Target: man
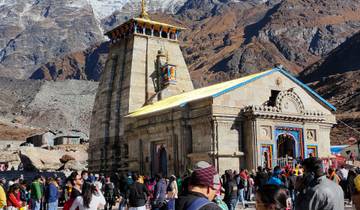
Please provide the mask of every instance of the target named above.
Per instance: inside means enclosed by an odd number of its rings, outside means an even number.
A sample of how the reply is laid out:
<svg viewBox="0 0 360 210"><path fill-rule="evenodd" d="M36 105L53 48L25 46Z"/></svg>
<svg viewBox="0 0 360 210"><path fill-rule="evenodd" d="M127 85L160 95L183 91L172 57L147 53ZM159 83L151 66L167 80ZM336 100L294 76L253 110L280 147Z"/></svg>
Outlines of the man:
<svg viewBox="0 0 360 210"><path fill-rule="evenodd" d="M320 159L313 157L304 160L303 162L304 174L302 179L300 180L301 184L299 190L300 193L298 195L295 202L295 210L344 210L344 199L343 192L340 186L336 184L330 180L326 177L323 171L323 167L322 162Z"/></svg>
<svg viewBox="0 0 360 210"><path fill-rule="evenodd" d="M52 177L48 179L48 183L46 192L47 192L46 198L46 202L48 207L48 210L57 210L58 206L58 202L59 194L58 187L57 183L54 178L52 178Z"/></svg>
<svg viewBox="0 0 360 210"><path fill-rule="evenodd" d="M109 176L106 176L105 180L105 184L103 188L104 194L104 195L106 202L104 209L106 210L108 209L112 209L112 208L115 204L116 199L115 196L115 185L111 181Z"/></svg>
<svg viewBox="0 0 360 210"><path fill-rule="evenodd" d="M211 202L216 197L216 191L219 187L220 183L220 178L216 171L214 167L205 161L201 161L195 164L194 172L193 170L190 183L189 191L186 195L180 196L178 200L176 200L176 209L187 210L193 209L200 210L222 210L215 203Z"/></svg>
<svg viewBox="0 0 360 210"><path fill-rule="evenodd" d="M276 166L273 171L273 173L271 177L269 179L267 183L268 184L277 185L281 186L279 185L284 185L283 181L281 179L281 175L282 171L280 167L278 166Z"/></svg>
<svg viewBox="0 0 360 210"><path fill-rule="evenodd" d="M258 190L262 188L266 183L268 179L268 175L261 166L258 166L258 169L256 173L255 180L255 185L257 189Z"/></svg>
<svg viewBox="0 0 360 210"><path fill-rule="evenodd" d="M83 180L81 175L76 172L72 172L71 176L70 174L70 179L72 187L71 195L70 198L72 199L76 199L76 197L81 196L81 191L83 183Z"/></svg>
<svg viewBox="0 0 360 210"><path fill-rule="evenodd" d="M127 192L127 196L126 196L129 200L129 210L146 210L146 209L145 205L147 200L146 196L149 196L149 193L145 185L141 183L140 182L140 178L138 174L137 173L133 173L132 175L133 179L135 182L129 186L129 188Z"/></svg>
<svg viewBox="0 0 360 210"><path fill-rule="evenodd" d="M153 200L152 208L153 210L157 210L166 209L166 201L167 185L166 181L162 176L161 174L157 174L155 178L156 178L156 183L154 191L154 202Z"/></svg>
<svg viewBox="0 0 360 210"><path fill-rule="evenodd" d="M41 175L40 177L39 175L35 177L31 185L31 206L32 210L40 210L42 197L42 184L40 183Z"/></svg>
<svg viewBox="0 0 360 210"><path fill-rule="evenodd" d="M235 179L233 174L227 174L227 179L226 177L227 182L224 186L225 190L225 195L224 200L227 205L229 210L235 210L238 202L238 186Z"/></svg>

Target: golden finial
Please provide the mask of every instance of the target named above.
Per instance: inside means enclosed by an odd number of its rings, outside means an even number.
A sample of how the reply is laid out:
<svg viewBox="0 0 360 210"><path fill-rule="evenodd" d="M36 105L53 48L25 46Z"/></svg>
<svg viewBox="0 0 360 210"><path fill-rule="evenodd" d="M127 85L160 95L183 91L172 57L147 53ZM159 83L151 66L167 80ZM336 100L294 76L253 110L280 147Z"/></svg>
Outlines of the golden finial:
<svg viewBox="0 0 360 210"><path fill-rule="evenodd" d="M140 17L146 19L150 19L148 14L146 10L146 5L145 0L142 0L141 5L141 12Z"/></svg>

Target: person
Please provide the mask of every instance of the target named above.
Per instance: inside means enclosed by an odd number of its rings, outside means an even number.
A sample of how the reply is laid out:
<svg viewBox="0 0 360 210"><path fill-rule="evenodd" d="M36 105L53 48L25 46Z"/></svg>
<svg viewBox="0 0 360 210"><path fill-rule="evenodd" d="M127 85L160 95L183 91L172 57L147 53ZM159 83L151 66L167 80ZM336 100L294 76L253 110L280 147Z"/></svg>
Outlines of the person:
<svg viewBox="0 0 360 210"><path fill-rule="evenodd" d="M334 168L329 168L328 171L328 179L329 179L334 182L334 183L339 184L340 180L340 177L336 174L336 170L332 169Z"/></svg>
<svg viewBox="0 0 360 210"><path fill-rule="evenodd" d="M295 176L295 172L293 170L289 170L288 181L288 188L290 196L292 203L294 203L295 199L296 192L295 191L296 179L298 178Z"/></svg>
<svg viewBox="0 0 360 210"><path fill-rule="evenodd" d="M355 206L355 208L356 210L360 210L360 175L358 175L354 178L353 183L354 181L354 190L351 196L352 196L351 199Z"/></svg>
<svg viewBox="0 0 360 210"><path fill-rule="evenodd" d="M262 188L266 183L268 179L268 175L264 170L262 167L263 166L258 166L254 182L255 182L256 191L257 190L258 190Z"/></svg>
<svg viewBox="0 0 360 210"><path fill-rule="evenodd" d="M254 191L255 193L254 188L254 172L253 172L249 175L248 176L248 187L246 195L246 200L251 201L251 200L253 196Z"/></svg>
<svg viewBox="0 0 360 210"><path fill-rule="evenodd" d="M100 207L105 205L106 201L103 195L99 189L94 185L89 182L84 182L83 186L82 187L82 192L81 196L76 197L70 208L70 210L76 210L77 208L80 210L96 210Z"/></svg>
<svg viewBox="0 0 360 210"><path fill-rule="evenodd" d="M280 177L281 177L282 170L281 169L279 166L275 166L273 172L272 176L269 179L266 184L273 185L283 185L283 183Z"/></svg>
<svg viewBox="0 0 360 210"><path fill-rule="evenodd" d="M204 161L200 161L195 164L194 170L191 175L189 190L187 194L182 195L176 200L175 209L188 210L192 209L205 210L221 210L221 208L217 205L213 201L216 195L216 191L219 187L220 183L220 178L216 171L214 167L208 163Z"/></svg>
<svg viewBox="0 0 360 210"><path fill-rule="evenodd" d="M91 182L91 180L90 180L88 171L85 170L81 172L81 176L83 181L86 182L92 183Z"/></svg>
<svg viewBox="0 0 360 210"><path fill-rule="evenodd" d="M127 197L126 196L128 189L129 186L127 180L127 176L124 174L123 173L120 177L119 184L120 200L119 206L119 210L125 210Z"/></svg>
<svg viewBox="0 0 360 210"><path fill-rule="evenodd" d="M46 202L48 207L48 210L57 210L58 206L58 200L59 194L57 182L53 179L55 178L50 177L48 183L46 192L47 192L46 198Z"/></svg>
<svg viewBox="0 0 360 210"><path fill-rule="evenodd" d="M26 181L24 180L23 179L20 183L20 199L25 205L29 203L30 199L30 193L28 191L28 186Z"/></svg>
<svg viewBox="0 0 360 210"><path fill-rule="evenodd" d="M347 185L346 189L347 187L346 193L347 193L345 197L349 199L350 204L352 204L352 196L355 192L356 191L355 186L354 179L355 179L357 175L355 171L356 170L350 169L347 178Z"/></svg>
<svg viewBox="0 0 360 210"><path fill-rule="evenodd" d="M70 175L70 179L72 187L70 198L71 199L75 199L79 196L81 196L81 192L82 186L84 182L81 175L76 172L74 172Z"/></svg>
<svg viewBox="0 0 360 210"><path fill-rule="evenodd" d="M224 200L227 205L229 210L235 210L238 202L238 186L235 179L233 174L228 173L227 175L226 173L227 178L226 176L227 183L224 184L225 192Z"/></svg>
<svg viewBox="0 0 360 210"><path fill-rule="evenodd" d="M322 160L315 157L304 159L302 164L304 171L303 178L299 179L300 184L298 186L299 193L296 198L295 203L295 210L324 210L322 209L331 210L344 210L344 194L340 186L328 179L325 175L323 171L323 167Z"/></svg>
<svg viewBox="0 0 360 210"><path fill-rule="evenodd" d="M63 209L64 210L69 210L71 207L73 203L76 198L82 195L81 190L82 190L83 180L81 175L76 172L72 172L68 179L70 185L69 186L68 193L70 193L70 196L64 204Z"/></svg>
<svg viewBox="0 0 360 210"><path fill-rule="evenodd" d="M178 197L178 187L175 175L171 175L168 186L167 191L167 197L169 201L168 202L168 210L175 210L175 201Z"/></svg>
<svg viewBox="0 0 360 210"><path fill-rule="evenodd" d="M256 195L256 210L290 210L291 208L291 203L289 200L289 195L287 191L283 186L279 185L265 185L261 188L262 189L257 191Z"/></svg>
<svg viewBox="0 0 360 210"><path fill-rule="evenodd" d="M130 185L126 196L129 200L129 210L146 210L146 207L145 207L147 199L147 196L149 196L149 192L147 190L145 185L141 183L140 184L140 179L138 174L137 173L133 173L132 175L134 182Z"/></svg>
<svg viewBox="0 0 360 210"><path fill-rule="evenodd" d="M105 183L103 187L104 189L104 194L106 202L105 208L104 208L105 210L110 209L110 210L113 208L111 207L115 205L116 198L115 197L115 186L113 182L112 183L109 176L106 176L105 181Z"/></svg>
<svg viewBox="0 0 360 210"><path fill-rule="evenodd" d="M157 210L162 209L167 209L166 202L167 184L165 179L163 178L161 174L157 174L156 177L156 183L154 191L154 196L152 204L152 209Z"/></svg>
<svg viewBox="0 0 360 210"><path fill-rule="evenodd" d="M31 185L31 209L34 210L40 210L41 205L42 193L42 184L40 183L41 175L40 177L39 175L35 177Z"/></svg>
<svg viewBox="0 0 360 210"><path fill-rule="evenodd" d="M245 208L246 208L245 197L245 191L247 188L248 182L248 178L246 174L245 169L241 169L240 172L239 176L238 176L236 181L238 186L238 201L242 203L242 207Z"/></svg>
<svg viewBox="0 0 360 210"><path fill-rule="evenodd" d="M20 185L16 183L12 185L11 185L8 192L7 205L7 209L10 210L15 210L20 209L23 205L19 197L20 189Z"/></svg>
<svg viewBox="0 0 360 210"><path fill-rule="evenodd" d="M5 180L6 179L2 178L0 180L0 210L1 210L6 207L7 203L7 200L5 190L4 183L5 185Z"/></svg>

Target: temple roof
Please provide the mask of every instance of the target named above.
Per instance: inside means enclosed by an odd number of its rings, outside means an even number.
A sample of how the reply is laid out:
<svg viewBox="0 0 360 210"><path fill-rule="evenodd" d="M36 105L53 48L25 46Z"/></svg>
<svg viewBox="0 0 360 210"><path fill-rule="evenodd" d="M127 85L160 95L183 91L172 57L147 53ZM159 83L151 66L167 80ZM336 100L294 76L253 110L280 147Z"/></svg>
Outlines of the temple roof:
<svg viewBox="0 0 360 210"><path fill-rule="evenodd" d="M306 85L298 80L293 76L291 74L280 68L274 68L269 70L236 79L197 89L167 98L154 103L143 107L127 115L127 117L136 117L153 113L177 107L181 107L185 106L189 102L210 97L214 98L222 95L247 84L263 77L271 74L275 72L280 72L307 91L308 93L312 95L319 100L319 101L332 110L336 111L335 107L324 99L314 91Z"/></svg>
<svg viewBox="0 0 360 210"><path fill-rule="evenodd" d="M152 28L156 30L160 30L160 29L165 32L174 32L185 30L186 28L181 27L172 25L165 23L160 22L151 20L149 19L139 17L137 18L133 18L124 23L105 33L110 39L114 38L117 34L121 34L129 32L129 30L133 30L133 26L135 22L138 26L142 26L146 28Z"/></svg>

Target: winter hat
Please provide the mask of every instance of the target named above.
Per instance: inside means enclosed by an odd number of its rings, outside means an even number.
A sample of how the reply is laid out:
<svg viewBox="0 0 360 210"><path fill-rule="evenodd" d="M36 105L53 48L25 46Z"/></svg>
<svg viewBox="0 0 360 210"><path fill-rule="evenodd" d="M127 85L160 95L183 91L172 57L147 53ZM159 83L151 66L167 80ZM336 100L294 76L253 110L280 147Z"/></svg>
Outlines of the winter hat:
<svg viewBox="0 0 360 210"><path fill-rule="evenodd" d="M220 178L214 167L207 162L203 161L200 161L195 164L191 178L191 183L194 185L198 185L209 186L215 189L218 189L218 187L220 184Z"/></svg>

